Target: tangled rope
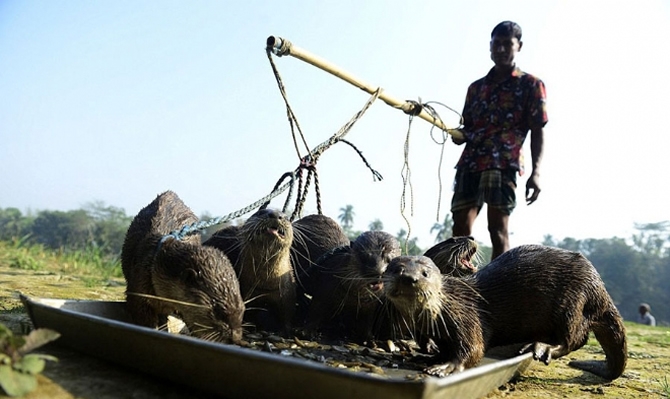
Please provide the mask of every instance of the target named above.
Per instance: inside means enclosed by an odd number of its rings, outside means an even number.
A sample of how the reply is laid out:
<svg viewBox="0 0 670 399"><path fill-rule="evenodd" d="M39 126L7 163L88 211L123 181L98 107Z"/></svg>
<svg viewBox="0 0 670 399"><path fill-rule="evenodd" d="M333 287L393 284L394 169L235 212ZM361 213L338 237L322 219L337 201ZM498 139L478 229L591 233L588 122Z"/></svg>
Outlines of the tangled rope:
<svg viewBox="0 0 670 399"><path fill-rule="evenodd" d="M249 205L227 215L193 223L171 232L162 237L159 246L169 238L173 238L179 240L213 226L228 222L248 213L255 209L267 207L271 200L282 194L285 190L290 189L282 210L286 213L292 198L296 180L298 181L296 208L292 214L291 221L302 211L312 177L314 178L316 188L318 213L321 214L320 191L318 183L318 175L316 171L316 163L321 155L329 148L339 142L344 142L353 148L359 155L365 164L373 172L373 179L383 180L381 174L372 168L360 151L351 143L343 139L356 122L360 119L379 96L381 89L380 87L367 101L361 110L357 112L354 116L333 135L313 149L305 156L300 158L300 165L294 170L283 174L269 194ZM286 105L289 121L296 150L300 157L294 126L298 131L304 145L307 146L306 141L287 99L282 81L270 57L278 84ZM305 168L308 172L304 186L302 184L302 172ZM290 181L282 184L286 179Z"/></svg>
<svg viewBox="0 0 670 399"><path fill-rule="evenodd" d="M316 165L323 152L341 140L351 146L359 155L365 164L373 172L373 179L382 180L381 174L372 168L360 151L351 143L342 139L362 116L381 93L381 87L376 90L363 108L335 134L328 140L322 143L310 152L309 147L295 115L289 103L284 84L272 56L272 47L266 47L266 53L285 105L295 149L301 163L295 171L298 181L296 205L290 219L292 221L301 214L313 178L314 181L318 214L322 214L321 195ZM280 48L276 50L277 56L287 55L291 46L291 42L283 40ZM296 131L308 152L307 156L301 156ZM289 202L288 198L283 210L286 214ZM307 176L303 179L303 170L307 170Z"/></svg>
<svg viewBox="0 0 670 399"><path fill-rule="evenodd" d="M373 175L373 180L383 180L382 175L371 166L362 154L362 152L351 143L343 138L350 130L353 126L364 114L378 97L382 89L378 89L368 100L361 110L356 113L352 118L327 140L323 142L309 152L309 154L301 158L299 166L292 173L292 182L298 179L296 206L291 216L292 222L301 212L305 202L312 177L314 178L317 201L317 212L322 215L322 210L320 198L320 190L318 182L318 174L316 170L316 164L321 155L328 149L339 142L347 144L356 151ZM292 193L289 193L283 211L286 212L289 204ZM302 171L306 169L308 173L303 187L303 176ZM286 173L280 180L285 179ZM268 206L269 201L263 205Z"/></svg>
<svg viewBox="0 0 670 399"><path fill-rule="evenodd" d="M419 97L419 101L407 100L410 105L404 112L409 116L408 127L404 147L404 160L401 175L403 182L403 187L400 202L400 208L401 214L407 226L407 233L405 241L405 252L408 252L408 244L411 234L411 224L405 213L407 205L407 193L409 187L409 196L410 216L413 216L414 206L413 189L411 179L411 170L409 164L409 151L410 135L412 124L414 117L419 115L422 111L426 111L430 116L439 121L442 126L445 126L442 119L439 114L431 104L436 104L445 107L450 111L458 115L460 119L459 128L463 126L463 118L461 114L452 108L442 103L434 101L429 101L423 104ZM444 155L444 149L448 139L448 132L444 129L438 129L442 134L440 142L434 136L436 126L432 123L430 131L430 135L434 142L441 146L440 158L438 165L438 182L437 219L439 222L443 186L442 181L441 171Z"/></svg>

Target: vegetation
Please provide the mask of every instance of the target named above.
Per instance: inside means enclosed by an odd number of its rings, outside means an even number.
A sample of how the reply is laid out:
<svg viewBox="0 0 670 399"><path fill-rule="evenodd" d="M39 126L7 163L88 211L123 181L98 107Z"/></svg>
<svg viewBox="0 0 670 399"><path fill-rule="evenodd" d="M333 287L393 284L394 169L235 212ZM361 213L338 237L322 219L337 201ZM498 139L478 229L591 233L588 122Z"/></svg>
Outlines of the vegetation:
<svg viewBox="0 0 670 399"><path fill-rule="evenodd" d="M71 272L88 276L90 284L122 276L119 258L126 230L132 218L121 209L98 202L93 202L80 209L66 212L45 210L24 215L16 208L0 209L0 260L5 260L11 267L26 270L40 270L45 263L57 258L64 272ZM570 237L558 240L549 235L545 236L543 244L580 252L586 256L596 267L606 284L607 288L625 319L636 320L638 305L642 302L650 303L658 324L670 325L670 307L662 306L670 302L670 287L666 286L670 278L670 222L664 222L636 225L637 233L628 239L620 238L576 240ZM345 232L352 240L362 232L353 230L355 213L352 204L341 207L338 219ZM395 234L401 243L404 254L419 255L426 250L417 246L417 237L409 237L406 230L402 229ZM435 243L450 237L453 221L448 213L442 222L432 226L431 233L435 234ZM384 226L381 220L377 218L368 223L369 230L383 230ZM480 245L483 259L490 259L490 247Z"/></svg>
<svg viewBox="0 0 670 399"><path fill-rule="evenodd" d="M650 327L626 321L629 358L624 376L612 382L607 382L592 374L569 367L568 361L602 359L604 355L597 341L591 336L585 347L562 358L553 360L549 366L534 361L518 378L503 385L485 397L489 398L524 399L541 397L554 398L592 398L596 395L603 398L630 399L644 397L670 397L668 386L668 371L670 367L670 327ZM89 287L79 273L83 270L94 270L93 266L66 273L61 271L67 269L57 251L38 247L25 253L25 257L34 257L42 269L37 271L13 269L7 264L8 254L28 249L24 247L18 249L7 243L0 242L0 274L4 278L0 288L0 317L5 317L1 322L14 321L13 334L25 334L29 329L28 317L23 310L18 299L11 294L16 290L20 290L27 295L54 298L113 300L124 300L124 286L122 279L114 278ZM118 387L123 386L138 396L149 398L180 397L191 397L193 393L170 384L158 384L131 371L121 373L118 368L111 368L106 362L92 362L89 357L47 347L46 352L63 359L63 363L58 367L47 367L38 377L38 387L25 398L71 399L85 397L118 397Z"/></svg>
<svg viewBox="0 0 670 399"><path fill-rule="evenodd" d="M435 241L437 243L443 241L452 236L453 221L451 213L447 213L442 223L436 223L432 226L430 231L431 233L436 232L436 236Z"/></svg>
<svg viewBox="0 0 670 399"><path fill-rule="evenodd" d="M8 396L22 396L36 389L37 385L36 376L44 370L46 360L57 361L53 356L27 353L59 337L57 332L47 329L37 329L32 331L26 336L16 335L4 325L0 323L0 387Z"/></svg>
<svg viewBox="0 0 670 399"><path fill-rule="evenodd" d="M60 212L46 211L25 215L13 208L0 209L0 266L4 278L0 291L0 315L10 320L26 318L18 299L10 293L17 290L35 296L111 300L122 300L124 287L118 258L127 226L131 219L122 210L96 203L78 211ZM592 337L584 348L563 358L554 360L549 367L535 363L518 379L502 386L487 398L572 397L591 397L595 394L609 398L629 398L653 395L670 398L670 391L667 371L670 346L670 330L666 327L651 328L627 321L626 325L628 342L629 359L626 372L622 378L606 384L592 375L568 367L567 362L574 359L585 360L602 356L601 348ZM649 302L659 324L670 325L670 309L663 308L670 294L667 284L670 271L670 225L665 222L635 226L638 233L627 239L620 238L576 240L571 238L559 240L547 235L543 244L579 251L592 261L604 279L608 289L626 319L635 320L639 302ZM17 389L16 381L29 379L40 373L48 357L32 357L17 339L19 335L15 329L10 350L6 347L7 338L0 338L0 380L10 375L8 385L0 381L0 392L19 394L33 388L30 381ZM416 238L409 238L405 229L395 234L409 254L420 254L425 250L418 247ZM450 215L431 229L437 242L450 236ZM361 233L353 230L353 206L341 208L349 213L348 233L354 237ZM53 383L39 374L39 388L30 395L39 394ZM380 219L373 219L367 226L371 229L384 229ZM79 370L68 378L77 379L87 370ZM51 378L50 367L43 372ZM34 223L39 216L41 220L36 228ZM491 249L482 245L483 253ZM51 394L36 397L58 397ZM122 383L130 384L126 377Z"/></svg>
<svg viewBox="0 0 670 399"><path fill-rule="evenodd" d="M628 241L621 238L576 240L568 237L558 242L550 236L545 236L544 244L580 252L592 262L603 279L609 292L625 320L636 320L639 303L644 302L651 304L653 314L656 318L658 324L670 325L670 307L662 306L670 302L670 288L667 283L670 279L670 236L668 222L635 226L639 232Z"/></svg>

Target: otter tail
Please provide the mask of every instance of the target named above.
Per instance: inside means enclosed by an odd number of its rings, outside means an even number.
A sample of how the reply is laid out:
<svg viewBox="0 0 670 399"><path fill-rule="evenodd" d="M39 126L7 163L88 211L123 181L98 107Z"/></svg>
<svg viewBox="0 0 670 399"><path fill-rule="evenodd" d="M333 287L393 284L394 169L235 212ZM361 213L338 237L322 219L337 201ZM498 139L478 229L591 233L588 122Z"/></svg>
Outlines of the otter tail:
<svg viewBox="0 0 670 399"><path fill-rule="evenodd" d="M625 368L627 361L627 345L626 341L625 328L622 320L615 308L606 312L601 319L593 324L592 329L596 338L605 352L606 362L598 361L573 361L569 363L570 366L587 371L609 380L613 380L621 376Z"/></svg>

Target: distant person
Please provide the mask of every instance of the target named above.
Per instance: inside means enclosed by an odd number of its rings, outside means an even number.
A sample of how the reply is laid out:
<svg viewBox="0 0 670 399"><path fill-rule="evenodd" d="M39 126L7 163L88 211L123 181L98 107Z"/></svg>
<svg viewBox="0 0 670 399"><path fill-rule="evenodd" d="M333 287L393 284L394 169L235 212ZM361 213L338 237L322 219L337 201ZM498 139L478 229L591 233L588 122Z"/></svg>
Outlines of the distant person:
<svg viewBox="0 0 670 399"><path fill-rule="evenodd" d="M650 305L645 303L641 303L639 307L639 314L637 322L641 324L652 326L656 326L656 321L654 316L650 312Z"/></svg>
<svg viewBox="0 0 670 399"><path fill-rule="evenodd" d="M519 25L509 20L498 24L491 33L490 54L494 66L486 76L472 83L468 88L463 111L463 139L452 138L456 144L466 144L456 167L456 174L451 208L454 222L452 232L454 236L470 236L474 222L485 202L487 206L488 230L492 239L492 260L509 249L508 218L516 205L516 174L524 175L522 148L529 130L532 170L526 184L526 201L529 205L536 201L540 192L540 167L544 146L544 127L548 120L545 105L546 95L544 83L538 78L522 71L516 65L514 59L522 47L522 32Z"/></svg>

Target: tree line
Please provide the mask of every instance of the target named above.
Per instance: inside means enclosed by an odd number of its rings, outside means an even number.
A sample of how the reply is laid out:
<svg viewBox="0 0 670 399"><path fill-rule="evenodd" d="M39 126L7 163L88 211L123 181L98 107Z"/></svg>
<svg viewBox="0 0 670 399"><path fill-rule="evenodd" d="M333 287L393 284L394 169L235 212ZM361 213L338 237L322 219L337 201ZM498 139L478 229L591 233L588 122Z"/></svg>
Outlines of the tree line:
<svg viewBox="0 0 670 399"><path fill-rule="evenodd" d="M670 222L664 222L636 225L637 233L627 239L616 237L605 239L591 239L577 240L572 238L556 239L550 235L545 236L543 244L583 253L593 263L605 282L608 291L626 320L636 320L639 303L644 302L649 303L659 324L670 324L670 289ZM24 214L16 208L0 208L0 240L41 245L48 249L63 251L94 250L114 262L118 262L127 229L134 216L127 216L123 209L106 205L101 202L92 202L77 210L63 211L43 210ZM354 239L362 232L353 230L355 214L352 204L341 208L337 219L349 238ZM416 255L422 254L427 248L419 248L416 237L408 238L406 230L401 229L395 235L400 242L405 254ZM439 242L451 236L452 215L446 215L443 222L432 226L430 233L435 235L435 243ZM368 225L368 230L384 230L383 221L374 218ZM480 245L483 259L490 259L490 246ZM208 215L203 215L202 219L208 219Z"/></svg>

